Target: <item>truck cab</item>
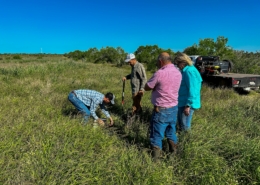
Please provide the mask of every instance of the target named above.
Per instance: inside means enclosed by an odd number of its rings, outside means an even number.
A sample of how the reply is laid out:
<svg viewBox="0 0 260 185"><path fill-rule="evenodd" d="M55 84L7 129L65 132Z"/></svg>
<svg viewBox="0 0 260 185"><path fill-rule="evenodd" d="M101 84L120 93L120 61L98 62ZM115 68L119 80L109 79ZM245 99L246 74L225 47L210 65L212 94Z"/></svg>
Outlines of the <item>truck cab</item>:
<svg viewBox="0 0 260 185"><path fill-rule="evenodd" d="M194 66L198 69L202 76L203 75L205 74L210 75L214 75L222 73L229 73L230 71L230 67L229 69L230 64L231 63L227 60L220 61L219 57L217 56L198 56L196 59L195 65Z"/></svg>
<svg viewBox="0 0 260 185"><path fill-rule="evenodd" d="M191 55L189 56L192 61L194 66L195 66L196 60L200 55Z"/></svg>

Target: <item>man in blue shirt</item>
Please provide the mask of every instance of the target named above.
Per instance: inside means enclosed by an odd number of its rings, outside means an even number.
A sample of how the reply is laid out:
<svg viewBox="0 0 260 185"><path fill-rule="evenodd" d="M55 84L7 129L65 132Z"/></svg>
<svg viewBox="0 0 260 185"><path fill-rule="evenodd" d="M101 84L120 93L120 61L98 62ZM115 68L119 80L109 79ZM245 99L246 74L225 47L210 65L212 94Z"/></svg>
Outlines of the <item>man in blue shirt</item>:
<svg viewBox="0 0 260 185"><path fill-rule="evenodd" d="M104 125L104 124L103 120L98 117L95 112L99 105L102 111L106 116L106 117L110 119L110 126L112 126L114 122L108 111L106 110L105 105L110 103L114 105L115 96L111 93L109 92L105 95L101 93L94 90L82 89L78 89L80 90L75 90L69 93L68 99L77 109L78 110L83 113L84 117L84 122L87 123L89 117L92 116L100 125Z"/></svg>

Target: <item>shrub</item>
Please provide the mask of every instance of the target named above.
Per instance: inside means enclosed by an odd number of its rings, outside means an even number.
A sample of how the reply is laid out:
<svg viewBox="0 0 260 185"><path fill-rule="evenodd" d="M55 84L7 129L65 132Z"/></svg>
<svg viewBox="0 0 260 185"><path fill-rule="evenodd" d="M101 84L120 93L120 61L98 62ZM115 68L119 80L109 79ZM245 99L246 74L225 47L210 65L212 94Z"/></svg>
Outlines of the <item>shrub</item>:
<svg viewBox="0 0 260 185"><path fill-rule="evenodd" d="M23 58L19 55L15 55L14 54L13 59L19 60Z"/></svg>

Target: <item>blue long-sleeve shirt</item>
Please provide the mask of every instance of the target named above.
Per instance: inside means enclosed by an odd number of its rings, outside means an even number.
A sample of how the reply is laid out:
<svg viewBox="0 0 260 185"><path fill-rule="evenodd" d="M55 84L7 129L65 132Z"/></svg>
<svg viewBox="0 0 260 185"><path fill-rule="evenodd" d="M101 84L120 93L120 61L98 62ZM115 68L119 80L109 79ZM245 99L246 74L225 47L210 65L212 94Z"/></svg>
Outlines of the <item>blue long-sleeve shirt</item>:
<svg viewBox="0 0 260 185"><path fill-rule="evenodd" d="M193 66L187 66L181 71L182 75L182 79L180 89L179 88L178 107L180 107L189 106L194 109L197 109L201 107L200 92L201 91L202 79L200 74L196 68L192 65Z"/></svg>
<svg viewBox="0 0 260 185"><path fill-rule="evenodd" d="M108 111L107 111L103 102L104 96L105 98L104 94L101 93L94 90L78 89L80 90L74 90L75 93L78 99L82 101L85 105L90 107L90 112L91 116L93 116L96 121L98 118L98 117L95 112L98 106L100 106L101 110L106 116L108 118L110 118L110 115Z"/></svg>

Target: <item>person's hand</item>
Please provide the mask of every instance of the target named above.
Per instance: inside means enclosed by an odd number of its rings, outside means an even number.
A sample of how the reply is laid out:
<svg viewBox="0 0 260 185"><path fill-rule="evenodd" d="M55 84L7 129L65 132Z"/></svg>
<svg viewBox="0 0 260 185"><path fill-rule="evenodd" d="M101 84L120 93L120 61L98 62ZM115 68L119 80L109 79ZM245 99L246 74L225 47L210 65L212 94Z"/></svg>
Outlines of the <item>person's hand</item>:
<svg viewBox="0 0 260 185"><path fill-rule="evenodd" d="M126 77L124 77L123 76L122 81L126 81Z"/></svg>
<svg viewBox="0 0 260 185"><path fill-rule="evenodd" d="M109 126L113 126L114 122L112 118L113 117L108 118L110 119L110 123Z"/></svg>
<svg viewBox="0 0 260 185"><path fill-rule="evenodd" d="M189 116L190 112L190 107L185 107L184 112L183 113L187 116Z"/></svg>
<svg viewBox="0 0 260 185"><path fill-rule="evenodd" d="M100 126L104 126L105 124L103 120L102 119L98 119L97 121Z"/></svg>
<svg viewBox="0 0 260 185"><path fill-rule="evenodd" d="M145 91L140 90L138 93L138 95L143 96L144 92Z"/></svg>

